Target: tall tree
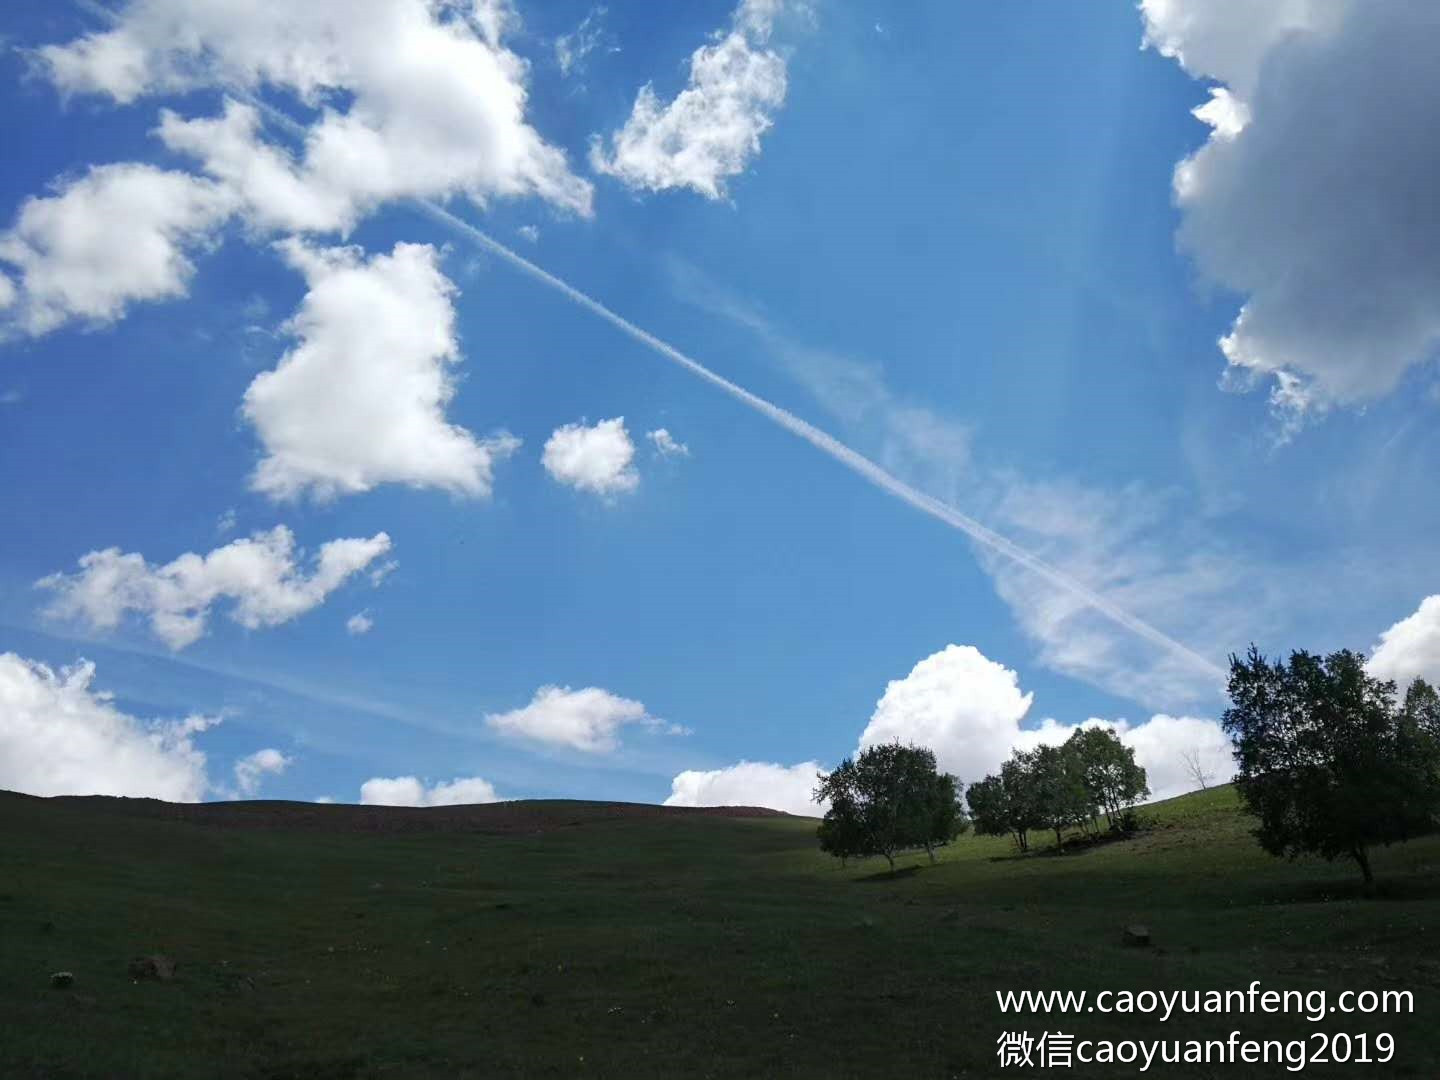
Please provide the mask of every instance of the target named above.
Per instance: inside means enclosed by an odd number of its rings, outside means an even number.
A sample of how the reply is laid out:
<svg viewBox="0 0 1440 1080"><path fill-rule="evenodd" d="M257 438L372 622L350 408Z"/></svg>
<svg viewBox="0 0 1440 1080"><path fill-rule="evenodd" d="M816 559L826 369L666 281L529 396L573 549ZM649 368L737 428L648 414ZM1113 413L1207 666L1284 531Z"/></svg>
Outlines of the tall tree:
<svg viewBox="0 0 1440 1080"><path fill-rule="evenodd" d="M1406 840L1433 827L1440 802L1435 723L1440 711L1433 691L1423 683L1412 684L1403 707L1396 707L1396 684L1369 676L1361 654L1345 649L1323 658L1303 651L1291 653L1288 663L1270 662L1252 645L1246 657L1231 656L1228 690L1232 703L1221 722L1236 744L1237 786L1249 810L1259 818L1257 840L1273 855L1317 854L1330 860L1343 855L1355 859L1367 886L1374 885L1369 853L1373 847Z"/></svg>
<svg viewBox="0 0 1440 1080"><path fill-rule="evenodd" d="M1118 821L1121 813L1149 794L1146 772L1135 760L1133 748L1126 747L1110 727L1085 727L1075 731L1065 745L1078 759L1082 782L1093 804L1103 809L1108 823L1113 827Z"/></svg>
<svg viewBox="0 0 1440 1080"><path fill-rule="evenodd" d="M956 778L949 774L935 772L929 777L930 793L928 798L929 824L922 844L931 862L935 863L935 847L949 843L969 828L969 821L964 812Z"/></svg>
<svg viewBox="0 0 1440 1080"><path fill-rule="evenodd" d="M1063 845L1063 829L1087 822L1095 816L1096 806L1085 785L1082 764L1073 747L1043 745L1028 753L1028 781L1033 791L1042 825L1055 833L1057 850Z"/></svg>

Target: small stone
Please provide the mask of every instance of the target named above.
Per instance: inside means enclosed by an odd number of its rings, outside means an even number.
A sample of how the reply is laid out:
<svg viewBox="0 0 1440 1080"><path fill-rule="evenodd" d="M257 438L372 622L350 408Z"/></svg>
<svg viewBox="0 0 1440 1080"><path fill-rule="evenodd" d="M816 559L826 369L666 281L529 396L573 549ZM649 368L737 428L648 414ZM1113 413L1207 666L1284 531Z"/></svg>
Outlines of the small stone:
<svg viewBox="0 0 1440 1080"><path fill-rule="evenodd" d="M74 978L73 973L66 971L60 971L52 974L50 978L52 987L59 989L69 988L73 984Z"/></svg>
<svg viewBox="0 0 1440 1080"><path fill-rule="evenodd" d="M1151 935L1148 928L1139 924L1132 924L1124 928L1122 935L1123 943L1128 946L1137 947L1148 947L1151 943Z"/></svg>

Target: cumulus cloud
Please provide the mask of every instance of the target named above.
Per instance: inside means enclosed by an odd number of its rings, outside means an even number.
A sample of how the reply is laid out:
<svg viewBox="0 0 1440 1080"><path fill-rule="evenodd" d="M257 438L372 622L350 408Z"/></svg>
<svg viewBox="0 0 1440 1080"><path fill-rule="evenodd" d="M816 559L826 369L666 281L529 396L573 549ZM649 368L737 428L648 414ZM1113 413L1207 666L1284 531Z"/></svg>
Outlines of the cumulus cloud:
<svg viewBox="0 0 1440 1080"><path fill-rule="evenodd" d="M997 767L1019 738L1020 725L1032 706L1033 694L1021 692L1018 673L989 659L973 646L951 645L917 663L906 677L889 682L858 742L861 748L893 741L912 742L934 749L941 767L970 781Z"/></svg>
<svg viewBox="0 0 1440 1080"><path fill-rule="evenodd" d="M650 716L642 702L621 697L595 686L572 691L569 687L545 686L538 689L529 705L508 712L487 714L484 721L494 731L502 735L568 748L588 753L609 753L618 748L618 733L625 725L636 725L668 734L685 734L686 729Z"/></svg>
<svg viewBox="0 0 1440 1080"><path fill-rule="evenodd" d="M132 302L169 300L186 294L194 268L190 255L213 243L217 230L231 213L232 201L226 190L208 180L139 164L113 164L91 168L85 175L59 183L52 194L28 198L21 206L12 227L0 235L0 262L14 267L17 283L0 276L0 308L6 309L5 319L26 334L41 335L76 320L93 326L120 319Z"/></svg>
<svg viewBox="0 0 1440 1080"><path fill-rule="evenodd" d="M174 801L199 801L207 791L206 756L194 743L193 737L220 721L196 716L177 722L142 721L117 709L109 693L93 689L95 665L85 661L57 670L11 653L0 654L0 787L42 796L94 794L156 798Z"/></svg>
<svg viewBox="0 0 1440 1080"><path fill-rule="evenodd" d="M173 650L183 649L204 635L212 607L221 600L229 600L229 618L248 629L279 626L320 605L333 591L390 549L390 539L383 531L370 538L340 538L323 544L306 572L292 532L283 525L215 549L205 555L187 553L162 566L153 566L140 553L122 553L117 547L91 552L79 559L80 571L70 575L56 573L36 583L57 593L46 614L61 618L78 618L96 630L114 630L131 611L149 620L152 631Z"/></svg>
<svg viewBox="0 0 1440 1080"><path fill-rule="evenodd" d="M1424 3L1360 3L1353 0L1143 0L1146 40L1195 77L1220 83L1195 114L1213 129L1204 146L1177 166L1173 187L1182 218L1178 239L1205 276L1246 297L1230 332L1221 340L1231 384L1242 388L1270 380L1272 405L1289 433L1326 407L1372 400L1393 390L1409 369L1432 360L1440 340L1440 252L1424 227L1440 205L1433 180L1440 149L1440 74L1430 59L1440 35L1440 8Z"/></svg>
<svg viewBox="0 0 1440 1080"><path fill-rule="evenodd" d="M455 390L449 368L461 360L455 328L454 285L440 272L434 247L400 242L391 253L366 258L354 247L315 249L292 239L279 245L287 261L304 275L309 289L297 313L285 326L298 341L273 370L257 376L246 392L242 411L255 428L266 451L252 478L252 487L275 498L293 498L307 492L321 498L366 491L387 481L483 497L491 492L494 463L513 452L520 442L504 433L483 440L448 422L444 411Z"/></svg>
<svg viewBox="0 0 1440 1080"><path fill-rule="evenodd" d="M403 806L421 807L478 804L501 801L492 784L480 777L458 778L429 785L412 775L392 778L375 777L364 782L361 787L360 802L364 805Z"/></svg>
<svg viewBox="0 0 1440 1080"><path fill-rule="evenodd" d="M777 0L743 0L733 14L730 29L717 32L714 42L701 46L691 55L689 83L673 100L663 103L649 83L640 89L627 122L606 141L597 135L592 140L590 160L595 170L614 176L630 188L656 191L687 187L712 200L724 197L726 180L742 172L759 152L761 136L773 125L773 115L783 103L787 87L786 60L768 44L775 18L783 5Z"/></svg>
<svg viewBox="0 0 1440 1080"><path fill-rule="evenodd" d="M1394 680L1404 689L1413 679L1420 678L1440 686L1440 594L1424 598L1414 613L1398 622L1382 633L1368 663L1369 672L1380 678Z"/></svg>
<svg viewBox="0 0 1440 1080"><path fill-rule="evenodd" d="M803 816L822 816L826 807L811 800L811 795L818 783L818 775L829 771L815 761L807 761L791 766L762 762L743 761L724 768L705 771L688 770L673 777L671 794L663 803L668 806L761 806Z"/></svg>
<svg viewBox="0 0 1440 1080"><path fill-rule="evenodd" d="M607 496L634 491L639 485L639 474L632 465L635 449L621 416L588 427L580 423L564 425L553 432L543 448L542 465L556 481L579 490Z"/></svg>
<svg viewBox="0 0 1440 1080"><path fill-rule="evenodd" d="M1065 724L1050 718L1030 727L1022 726L1032 706L1033 694L1021 692L1017 673L990 659L973 646L952 645L918 662L908 675L888 684L859 740L859 749L896 740L926 746L935 752L939 766L969 783L997 770L1016 748L1028 750L1043 744L1059 745L1079 727L1107 723L1093 718L1082 724ZM1233 775L1228 739L1214 720L1158 714L1138 724L1123 719L1112 725L1123 742L1135 749L1137 762L1146 768L1153 797L1165 798L1191 789L1183 755L1196 750L1220 783Z"/></svg>
<svg viewBox="0 0 1440 1080"><path fill-rule="evenodd" d="M99 94L124 104L148 95L234 87L289 96L312 114L298 158L264 138L259 117L249 105L230 100L219 117L190 119L167 113L158 132L173 150L196 157L204 169L236 193L251 220L264 227L292 230L346 230L386 200L463 195L481 204L494 197L538 196L569 212L590 213L592 185L571 173L563 153L546 142L526 120L527 65L500 40L517 20L507 4L491 0L316 0L296 5L285 0L132 0L110 28L37 51L53 83L65 94Z"/></svg>
<svg viewBox="0 0 1440 1080"><path fill-rule="evenodd" d="M353 636L364 635L374 628L374 620L366 611L351 615L346 622L346 631Z"/></svg>
<svg viewBox="0 0 1440 1080"><path fill-rule="evenodd" d="M243 798L256 794L266 777L280 775L293 763L293 759L274 748L264 748L242 758L234 763L233 771L238 792Z"/></svg>
<svg viewBox="0 0 1440 1080"><path fill-rule="evenodd" d="M669 458L687 457L690 453L689 446L675 439L667 429L660 428L646 433L646 437L653 445L657 453L662 457Z"/></svg>

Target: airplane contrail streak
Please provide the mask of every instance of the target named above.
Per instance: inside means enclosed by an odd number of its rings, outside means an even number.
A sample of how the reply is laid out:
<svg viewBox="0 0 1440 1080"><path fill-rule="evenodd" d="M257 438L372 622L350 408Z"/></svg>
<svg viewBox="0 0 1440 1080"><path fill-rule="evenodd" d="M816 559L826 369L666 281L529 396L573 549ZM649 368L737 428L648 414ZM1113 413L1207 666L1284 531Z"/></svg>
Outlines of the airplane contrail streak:
<svg viewBox="0 0 1440 1080"><path fill-rule="evenodd" d="M1018 563L1085 602L1090 607L1131 632L1179 656L1206 672L1223 678L1224 671L1208 659L1094 591L1046 561L972 517L905 482L839 440L792 413L733 382L497 241L486 233L430 200L415 200L421 212L606 321L635 340L791 432L890 495L964 533L981 544Z"/></svg>
<svg viewBox="0 0 1440 1080"><path fill-rule="evenodd" d="M417 197L412 203L425 215L595 315L654 352L794 434L884 492L960 532L1063 589L1112 622L1180 658L1198 670L1223 680L1225 673L1218 665L978 520L901 480L872 460L807 421L736 384L521 255L432 200ZM229 90L293 136L304 138L306 128L244 87L229 86ZM118 15L95 0L75 0L79 6L115 25Z"/></svg>

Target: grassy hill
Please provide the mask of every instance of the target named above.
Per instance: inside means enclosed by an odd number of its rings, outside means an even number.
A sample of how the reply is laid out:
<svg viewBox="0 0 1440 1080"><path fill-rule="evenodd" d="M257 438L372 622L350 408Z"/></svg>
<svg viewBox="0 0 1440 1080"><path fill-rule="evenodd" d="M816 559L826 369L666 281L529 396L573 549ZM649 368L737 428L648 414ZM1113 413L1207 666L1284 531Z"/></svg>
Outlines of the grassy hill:
<svg viewBox="0 0 1440 1080"><path fill-rule="evenodd" d="M1268 989L1412 989L1415 1015L1332 1017L1319 1028L1395 1035L1397 1051L1390 1065L1308 1066L1304 1075L1440 1076L1440 838L1379 852L1380 898L1361 898L1352 866L1273 860L1259 851L1228 787L1148 807L1157 828L1137 838L1078 852L1017 858L1004 840L967 837L906 876L880 878L877 862L842 868L815 850L812 820L558 801L422 811L264 803L182 808L144 800L0 798L0 1075L54 1077L958 1077L1051 1075L996 1067L995 1043L1002 1030L1063 1030L1085 1038L1301 1038L1317 1027L1297 1015L1002 1017L996 989L1240 989L1259 978ZM1156 1066L1149 1075L1211 1077L1290 1075L1277 1065ZM158 952L178 963L173 980L131 979L129 961ZM1120 929L1137 921L1152 929L1153 948L1125 947ZM1135 1065L1053 1071L1055 1076L1138 1076ZM74 972L70 989L51 988L51 972Z"/></svg>

